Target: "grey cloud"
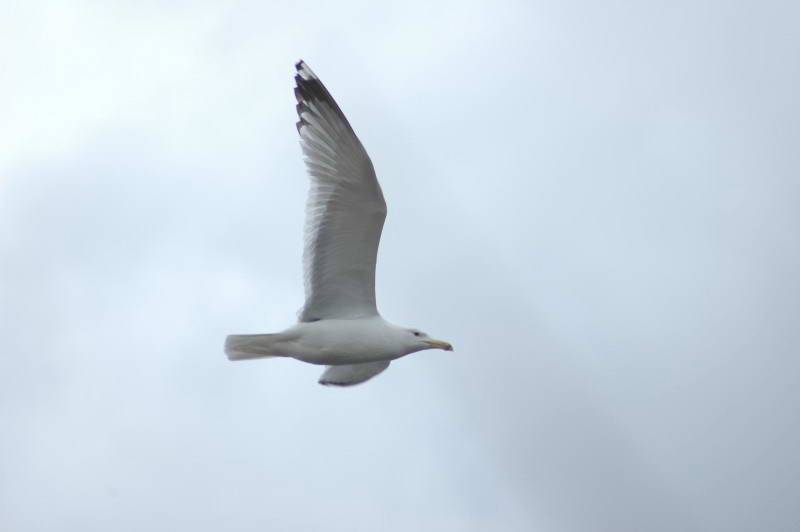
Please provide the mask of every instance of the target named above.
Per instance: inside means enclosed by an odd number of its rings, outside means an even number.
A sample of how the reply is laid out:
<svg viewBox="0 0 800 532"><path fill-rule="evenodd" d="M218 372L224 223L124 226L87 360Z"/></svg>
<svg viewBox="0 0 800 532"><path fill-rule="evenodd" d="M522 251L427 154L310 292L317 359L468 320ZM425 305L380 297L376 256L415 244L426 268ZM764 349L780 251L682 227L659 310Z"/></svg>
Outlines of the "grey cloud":
<svg viewBox="0 0 800 532"><path fill-rule="evenodd" d="M167 26L155 26L158 46L138 52L136 66L153 80L101 98L112 112L102 121L92 113L90 93L75 102L78 134L70 143L39 137L37 151L16 150L2 159L0 186L0 459L0 528L12 530L219 530L550 530L554 531L793 530L797 521L797 386L800 310L797 127L796 6L776 3L754 8L743 3L595 5L584 2L517 4L399 8L345 4L324 12L238 3L226 11L199 4L176 45ZM302 301L300 246L306 184L294 130L291 65L301 54L329 86L374 159L390 207L377 271L379 306L387 318L453 341L457 351L409 356L373 382L349 391L316 386L317 368L280 361L230 365L220 349L226 333L265 332L288 325ZM67 77L84 49L102 54L103 33L84 34L73 56L45 60L41 66ZM111 31L140 26L105 11L84 25ZM121 31L113 51L124 55L136 33ZM37 80L24 74L10 95L24 94ZM163 15L176 24L188 14L178 9ZM149 108L133 105L144 86Z"/></svg>

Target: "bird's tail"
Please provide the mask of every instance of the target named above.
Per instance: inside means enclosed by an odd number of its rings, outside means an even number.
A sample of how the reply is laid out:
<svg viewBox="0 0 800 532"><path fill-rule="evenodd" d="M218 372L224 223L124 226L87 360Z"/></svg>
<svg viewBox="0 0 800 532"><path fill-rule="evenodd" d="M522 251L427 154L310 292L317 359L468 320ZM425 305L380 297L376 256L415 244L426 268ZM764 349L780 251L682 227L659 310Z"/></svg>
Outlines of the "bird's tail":
<svg viewBox="0 0 800 532"><path fill-rule="evenodd" d="M279 333L273 334L263 334L231 335L227 336L225 343L225 353L230 360L242 360L282 356L287 356L279 351Z"/></svg>

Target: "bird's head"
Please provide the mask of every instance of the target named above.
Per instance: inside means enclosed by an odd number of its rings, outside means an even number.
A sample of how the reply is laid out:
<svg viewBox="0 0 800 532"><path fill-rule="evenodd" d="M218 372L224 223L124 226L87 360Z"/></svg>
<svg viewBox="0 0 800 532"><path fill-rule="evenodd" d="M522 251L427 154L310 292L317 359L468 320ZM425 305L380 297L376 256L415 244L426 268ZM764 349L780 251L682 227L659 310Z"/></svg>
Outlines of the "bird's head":
<svg viewBox="0 0 800 532"><path fill-rule="evenodd" d="M414 351L419 351L429 349L440 349L452 352L453 348L450 343L443 341L434 339L425 333L417 329L404 329L405 340Z"/></svg>

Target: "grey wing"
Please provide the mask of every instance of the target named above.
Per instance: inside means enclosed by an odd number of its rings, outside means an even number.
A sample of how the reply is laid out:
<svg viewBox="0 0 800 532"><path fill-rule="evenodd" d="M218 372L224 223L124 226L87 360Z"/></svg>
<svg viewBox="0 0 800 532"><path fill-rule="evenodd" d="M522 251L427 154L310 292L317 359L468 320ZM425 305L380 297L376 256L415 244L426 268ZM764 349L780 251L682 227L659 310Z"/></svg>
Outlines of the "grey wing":
<svg viewBox="0 0 800 532"><path fill-rule="evenodd" d="M386 205L370 159L343 113L323 84L304 62L296 63L296 92L298 120L297 126L311 184L307 205L305 229L304 272L306 300L299 316L300 321L314 321L322 319L367 317L377 314L375 295L375 269L379 242L386 213Z"/></svg>
<svg viewBox="0 0 800 532"><path fill-rule="evenodd" d="M390 360L347 365L329 366L320 378L318 382L321 384L331 386L350 386L362 383L383 372L390 364Z"/></svg>

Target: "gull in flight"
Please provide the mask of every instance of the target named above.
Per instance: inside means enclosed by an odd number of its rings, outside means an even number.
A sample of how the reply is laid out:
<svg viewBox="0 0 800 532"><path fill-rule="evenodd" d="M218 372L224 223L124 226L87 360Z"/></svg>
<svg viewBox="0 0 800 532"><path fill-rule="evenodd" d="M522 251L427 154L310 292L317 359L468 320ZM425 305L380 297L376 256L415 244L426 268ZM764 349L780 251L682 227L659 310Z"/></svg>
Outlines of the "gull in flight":
<svg viewBox="0 0 800 532"><path fill-rule="evenodd" d="M226 338L225 351L230 361L272 357L289 357L308 363L328 366L318 381L324 385L347 386L361 383L383 372L393 360L412 353L429 349L453 350L450 343L434 339L418 329L397 326L384 320L376 309L375 272L378 247L387 209L371 160L343 113L321 81L304 62L296 63L297 128L311 184L306 210L304 264L305 303L299 313L298 323L282 332L270 334L231 335Z"/></svg>

